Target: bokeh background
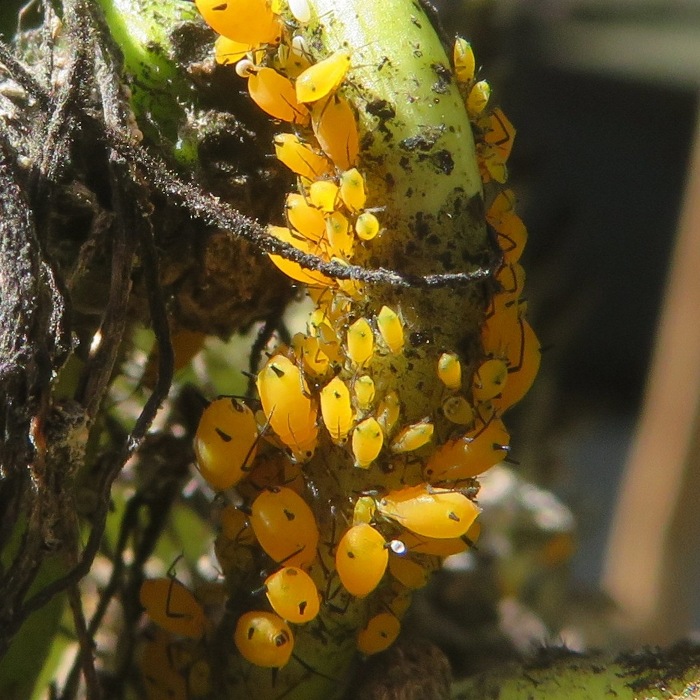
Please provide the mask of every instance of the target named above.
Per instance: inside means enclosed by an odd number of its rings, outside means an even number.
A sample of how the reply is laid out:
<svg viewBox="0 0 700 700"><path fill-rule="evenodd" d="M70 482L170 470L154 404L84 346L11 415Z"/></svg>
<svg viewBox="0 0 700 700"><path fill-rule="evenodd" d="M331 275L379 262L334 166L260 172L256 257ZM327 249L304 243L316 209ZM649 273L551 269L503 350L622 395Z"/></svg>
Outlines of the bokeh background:
<svg viewBox="0 0 700 700"><path fill-rule="evenodd" d="M693 0L525 0L466 2L441 0L437 3L445 30L472 38L484 75L495 84L495 97L519 130L509 170L530 235L523 262L527 272L528 313L544 347L542 370L533 390L509 416L520 473L557 494L576 516L576 549L570 563L569 594L561 599L560 633L570 645L665 643L694 633L700 620L697 509L698 496L697 409L697 328L700 318L695 251L699 251L697 156L692 157L700 73L700 3Z"/></svg>

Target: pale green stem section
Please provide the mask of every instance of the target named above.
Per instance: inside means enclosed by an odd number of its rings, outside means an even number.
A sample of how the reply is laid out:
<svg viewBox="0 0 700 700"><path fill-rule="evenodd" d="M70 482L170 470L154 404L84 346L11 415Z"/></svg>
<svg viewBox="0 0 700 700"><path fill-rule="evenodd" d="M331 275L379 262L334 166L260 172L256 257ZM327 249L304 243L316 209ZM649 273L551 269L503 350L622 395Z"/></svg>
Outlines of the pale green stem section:
<svg viewBox="0 0 700 700"><path fill-rule="evenodd" d="M351 49L351 68L340 90L357 111L361 146L358 168L367 180L368 206L381 208L377 215L385 231L366 245L357 244L352 262L418 274L468 271L490 259L492 252L484 223L482 189L475 155L474 142L462 95L453 81L449 61L426 15L410 0L383 0L379 2L314 0L314 21L301 32L315 60L320 60L343 48ZM388 573L384 588L361 600L346 594L333 570L333 548L351 520L352 506L359 493L376 488L379 492L422 481L421 468L430 446L406 457L392 457L387 449L369 470L355 469L349 447L332 445L323 427L315 457L303 466L311 503L321 533L320 560L311 570L326 599L319 620L324 633L300 626L295 631L295 653L318 672L343 679L355 651L355 637L369 617L386 608L381 600L391 580ZM439 411L445 391L436 375L437 359L442 350L456 350L462 355L467 386L471 368L481 357L479 337L484 305L484 289L473 285L457 289L401 290L372 286L334 329L343 344L349 323L362 316L374 317L384 303L400 310L405 320L406 347L400 354L377 351L362 372L373 376L379 400L389 389L397 391L402 405L399 427L427 416L436 422L436 442L444 439L449 429ZM284 698L317 698L342 689L292 660L276 681L290 692ZM255 689L254 697L276 697L267 670L251 669L245 690ZM347 365L339 374L349 387L359 370Z"/></svg>
<svg viewBox="0 0 700 700"><path fill-rule="evenodd" d="M178 126L184 122L184 111L180 101L184 99L185 84L172 59L173 47L171 34L179 23L195 19L198 15L194 4L181 0L98 0L114 40L122 51L127 80L131 87L133 108L142 128L153 130L152 136L175 143L178 136Z"/></svg>
<svg viewBox="0 0 700 700"><path fill-rule="evenodd" d="M535 700L600 700L604 698L619 700L665 700L700 697L700 651L683 644L668 650L624 654L614 660L606 657L567 657L542 668L531 668L509 665L494 672L481 674L453 685L452 700L468 700L486 698L494 700L521 700L526 697Z"/></svg>

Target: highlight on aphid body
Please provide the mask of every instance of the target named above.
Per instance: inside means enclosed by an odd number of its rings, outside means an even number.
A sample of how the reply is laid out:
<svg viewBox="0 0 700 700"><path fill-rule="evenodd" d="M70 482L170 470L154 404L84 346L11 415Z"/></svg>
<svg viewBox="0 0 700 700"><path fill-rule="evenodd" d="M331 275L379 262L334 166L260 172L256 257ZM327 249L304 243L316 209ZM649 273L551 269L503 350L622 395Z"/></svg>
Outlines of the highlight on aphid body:
<svg viewBox="0 0 700 700"><path fill-rule="evenodd" d="M323 262L399 271L409 275L442 275L490 267L490 279L454 288L419 289L336 278L276 253L270 258L315 304L303 330L268 350L254 374L255 395L249 399L216 398L203 413L195 440L198 469L210 488L224 497L234 488L237 496L220 513L216 552L229 602L216 620L205 619L206 610L178 581L146 581L141 595L146 612L165 634L195 640L197 657L225 668L212 676L213 697L309 698L342 692L351 659L381 652L396 641L412 591L425 585L442 560L473 545L479 531L478 476L509 455L510 440L503 416L529 389L539 368L540 345L526 318L520 257L527 238L512 192L504 187L515 131L501 110L491 104L489 83L478 76L471 46L462 38L445 48L416 4L408 0L332 2L328 0L196 0L204 21L220 36L211 50L222 70L233 71L252 102L279 130L269 147L293 183L281 211L272 214L269 235ZM190 617L172 619L167 611L180 609ZM444 67L442 82L436 90L436 65Z"/></svg>

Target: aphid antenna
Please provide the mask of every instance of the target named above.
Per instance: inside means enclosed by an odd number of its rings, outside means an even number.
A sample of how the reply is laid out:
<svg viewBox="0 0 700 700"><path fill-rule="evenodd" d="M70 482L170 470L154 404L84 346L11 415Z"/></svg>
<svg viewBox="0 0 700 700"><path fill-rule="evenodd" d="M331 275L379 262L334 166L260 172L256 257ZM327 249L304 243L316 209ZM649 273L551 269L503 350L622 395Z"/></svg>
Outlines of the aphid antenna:
<svg viewBox="0 0 700 700"><path fill-rule="evenodd" d="M174 560L170 566L167 571L167 577L173 579L177 579L175 572L175 568L179 561L184 558L184 553L180 552Z"/></svg>

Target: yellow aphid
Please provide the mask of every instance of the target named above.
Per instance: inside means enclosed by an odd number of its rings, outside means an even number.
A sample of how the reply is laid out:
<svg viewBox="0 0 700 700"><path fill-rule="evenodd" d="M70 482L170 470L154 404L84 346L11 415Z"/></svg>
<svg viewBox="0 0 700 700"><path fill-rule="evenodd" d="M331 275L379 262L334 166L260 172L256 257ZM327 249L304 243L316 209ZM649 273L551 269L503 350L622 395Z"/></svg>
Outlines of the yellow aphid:
<svg viewBox="0 0 700 700"><path fill-rule="evenodd" d="M400 415L400 403L398 395L396 391L390 389L384 397L377 408L376 414L377 420L386 436L391 435Z"/></svg>
<svg viewBox="0 0 700 700"><path fill-rule="evenodd" d="M296 355L302 362L305 371L316 377L321 377L326 374L330 366L330 361L327 355L321 348L321 342L319 338L314 336L308 336L302 333L296 333L292 339L292 347Z"/></svg>
<svg viewBox="0 0 700 700"><path fill-rule="evenodd" d="M141 586L139 596L140 602L150 619L160 627L168 632L197 640L201 639L204 634L206 620L203 608L188 589L173 576L155 579L146 579Z"/></svg>
<svg viewBox="0 0 700 700"><path fill-rule="evenodd" d="M311 315L307 323L307 327L309 335L318 338L321 349L328 357L331 362L341 362L341 358L340 341L327 316L326 310L318 307Z"/></svg>
<svg viewBox="0 0 700 700"><path fill-rule="evenodd" d="M353 525L357 525L361 523L370 523L373 518L376 511L376 504L374 498L367 496L360 496L355 504L353 512Z"/></svg>
<svg viewBox="0 0 700 700"><path fill-rule="evenodd" d="M326 157L314 151L311 147L304 143L294 134L285 133L275 135L274 140L276 157L295 173L311 180L318 178L330 172L332 166Z"/></svg>
<svg viewBox="0 0 700 700"><path fill-rule="evenodd" d="M422 588L427 584L431 571L412 560L407 557L401 556L390 556L388 569L393 577L408 588L413 590Z"/></svg>
<svg viewBox="0 0 700 700"><path fill-rule="evenodd" d="M489 422L467 433L460 438L449 440L435 450L426 463L425 476L430 482L455 481L464 480L478 475L489 469L507 456L510 438L500 418L492 418Z"/></svg>
<svg viewBox="0 0 700 700"><path fill-rule="evenodd" d="M247 43L232 40L224 36L219 36L214 44L216 62L223 65L232 65L245 58L247 54L251 51L253 47Z"/></svg>
<svg viewBox="0 0 700 700"><path fill-rule="evenodd" d="M352 450L355 461L355 466L361 468L365 469L369 468L379 454L382 448L384 437L382 429L377 420L373 417L369 417L358 424L353 431L352 436Z"/></svg>
<svg viewBox="0 0 700 700"><path fill-rule="evenodd" d="M391 580L380 592L380 596L383 608L395 616L399 620L404 616L410 607L412 600L413 592L395 580Z"/></svg>
<svg viewBox="0 0 700 700"><path fill-rule="evenodd" d="M448 420L456 424L464 425L468 425L472 423L474 419L474 409L464 396L449 396L442 402L442 409L443 413Z"/></svg>
<svg viewBox="0 0 700 700"><path fill-rule="evenodd" d="M382 612L370 619L366 627L359 632L357 639L357 646L359 651L364 654L370 655L382 652L392 645L398 636L400 629L400 622L393 614Z"/></svg>
<svg viewBox="0 0 700 700"><path fill-rule="evenodd" d="M482 80L475 83L471 89L467 98L467 111L471 120L477 117L482 113L486 106L490 97L491 89L489 84L486 80Z"/></svg>
<svg viewBox="0 0 700 700"><path fill-rule="evenodd" d="M373 379L368 375L363 375L356 378L353 384L353 390L358 407L363 411L369 409L375 398L375 385Z"/></svg>
<svg viewBox="0 0 700 700"><path fill-rule="evenodd" d="M496 108L485 117L483 124L480 119L479 126L483 132L483 138L484 142L493 148L503 162L507 161L512 150L516 133L516 130L500 108Z"/></svg>
<svg viewBox="0 0 700 700"><path fill-rule="evenodd" d="M367 523L358 523L347 530L338 544L335 557L336 569L341 582L348 592L357 597L365 597L375 589L385 573L389 557L385 539L377 530Z"/></svg>
<svg viewBox="0 0 700 700"><path fill-rule="evenodd" d="M234 635L234 641L238 650L247 661L258 666L270 668L281 668L287 664L294 648L294 637L287 623L276 614L264 611L253 611L243 614L238 620Z"/></svg>
<svg viewBox="0 0 700 700"><path fill-rule="evenodd" d="M264 583L267 597L274 611L286 621L296 624L302 624L311 621L318 615L320 608L319 594L314 582L306 572L297 567L285 566L268 577Z"/></svg>
<svg viewBox="0 0 700 700"><path fill-rule="evenodd" d="M347 100L334 94L328 100L315 104L312 111L312 127L315 135L322 149L340 170L346 170L356 164L359 151L359 137L357 127L356 118Z"/></svg>
<svg viewBox="0 0 700 700"><path fill-rule="evenodd" d="M506 385L499 396L493 399L494 406L502 412L523 398L533 383L539 369L541 358L541 348L536 335L528 322L520 318L519 326L521 333L518 345L519 351L517 355L509 355L508 377Z"/></svg>
<svg viewBox="0 0 700 700"><path fill-rule="evenodd" d="M309 197L311 204L324 212L329 213L334 211L336 202L338 197L338 186L334 183L328 180L319 180L312 183L309 189Z"/></svg>
<svg viewBox="0 0 700 700"><path fill-rule="evenodd" d="M270 260L291 279L313 286L327 287L336 285L334 281L319 272L305 268L295 262L274 254L269 254ZM268 230L275 238L292 245L303 253L317 254L317 250L313 246L312 242L305 237L286 227L268 226Z"/></svg>
<svg viewBox="0 0 700 700"><path fill-rule="evenodd" d="M479 142L476 147L477 162L479 166L480 175L483 183L486 184L492 180L504 185L508 178L508 170L502 155L494 148L488 144Z"/></svg>
<svg viewBox="0 0 700 700"><path fill-rule="evenodd" d="M285 210L287 219L292 228L293 228L311 241L317 242L323 237L325 230L325 220L322 212L308 203L305 197L296 193L291 193L287 195Z"/></svg>
<svg viewBox="0 0 700 700"><path fill-rule="evenodd" d="M142 648L138 663L144 686L145 695L148 700L188 700L188 690L185 678L181 675L179 666L173 656L173 641L171 636L163 630L157 629L152 636L154 638L148 638Z"/></svg>
<svg viewBox="0 0 700 700"><path fill-rule="evenodd" d="M311 66L298 77L296 83L296 95L299 102L306 103L317 101L325 97L336 90L342 82L350 68L350 53L346 50L340 50L323 60Z"/></svg>
<svg viewBox="0 0 700 700"><path fill-rule="evenodd" d="M353 168L344 172L340 176L340 188L339 193L341 199L350 212L354 213L360 211L364 207L366 200L366 196L364 179L356 168Z"/></svg>
<svg viewBox="0 0 700 700"><path fill-rule="evenodd" d="M326 221L326 235L331 249L332 255L347 258L352 256L354 245L354 238L347 218L340 211L334 211L327 216Z"/></svg>
<svg viewBox="0 0 700 700"><path fill-rule="evenodd" d="M501 394L506 384L508 377L508 369L505 363L501 360L492 358L483 362L477 369L474 375L472 385L472 392L473 396L476 401L487 401Z"/></svg>
<svg viewBox="0 0 700 700"><path fill-rule="evenodd" d="M250 74L248 81L248 90L251 97L258 106L274 118L297 124L306 124L309 119L309 112L305 105L301 104L297 101L293 85L289 79L281 75L271 68L263 67Z"/></svg>
<svg viewBox="0 0 700 700"><path fill-rule="evenodd" d="M276 44L279 39L282 27L279 18L275 16L266 0L195 0L197 7L207 24L216 32L232 40L256 46L264 44Z"/></svg>
<svg viewBox="0 0 700 700"><path fill-rule="evenodd" d="M416 534L432 538L449 538L460 537L466 533L480 512L478 507L464 495L458 491L435 489L428 484L421 484L390 492L377 502L378 511L385 517L395 521Z"/></svg>
<svg viewBox="0 0 700 700"><path fill-rule="evenodd" d="M411 425L405 427L398 433L392 442L390 448L393 453L398 454L409 452L420 448L428 443L431 439L434 431L434 427L432 423L428 418L424 419Z"/></svg>
<svg viewBox="0 0 700 700"><path fill-rule="evenodd" d="M439 378L447 388L455 390L461 388L461 363L457 353L442 353L438 360L437 373Z"/></svg>
<svg viewBox="0 0 700 700"><path fill-rule="evenodd" d="M309 388L298 367L284 355L279 354L271 357L257 376L256 384L264 413L269 426L298 461L305 461L312 456L316 446L318 431L316 423L317 411L315 403L309 398Z"/></svg>
<svg viewBox="0 0 700 700"><path fill-rule="evenodd" d="M498 194L486 213L486 219L490 226L496 231L498 242L503 254L506 263L515 263L520 259L527 240L527 230L522 220L515 212L515 197L512 190L505 190Z"/></svg>
<svg viewBox="0 0 700 700"><path fill-rule="evenodd" d="M286 487L274 487L262 491L252 504L250 522L261 548L273 559L288 566L305 567L312 563L316 557L319 534L317 523L310 507L300 495Z"/></svg>
<svg viewBox="0 0 700 700"><path fill-rule="evenodd" d="M467 84L474 80L475 70L475 57L470 43L462 37L457 37L454 44L453 51L453 60L455 77L458 83Z"/></svg>
<svg viewBox="0 0 700 700"><path fill-rule="evenodd" d="M365 211L358 216L355 223L355 231L358 237L362 240L368 241L373 239L379 232L380 227L379 222L376 216L370 212Z"/></svg>
<svg viewBox="0 0 700 700"><path fill-rule="evenodd" d="M237 484L251 469L256 455L258 436L257 425L253 411L243 403L230 398L222 398L214 401L206 408L200 420L194 440L194 449L198 468L204 479L217 491L223 491Z"/></svg>
<svg viewBox="0 0 700 700"><path fill-rule="evenodd" d="M335 377L321 390L320 395L321 414L325 425L334 443L344 443L352 427L354 417L350 397L350 393L346 385L339 377Z"/></svg>
<svg viewBox="0 0 700 700"><path fill-rule="evenodd" d="M346 351L349 358L356 365L361 367L372 358L374 351L374 338L373 333L368 321L364 318L360 318L349 327L347 333Z"/></svg>
<svg viewBox="0 0 700 700"><path fill-rule="evenodd" d="M398 314L387 306L383 306L377 316L377 326L382 338L392 353L397 354L403 350L405 340L404 339L403 324Z"/></svg>

